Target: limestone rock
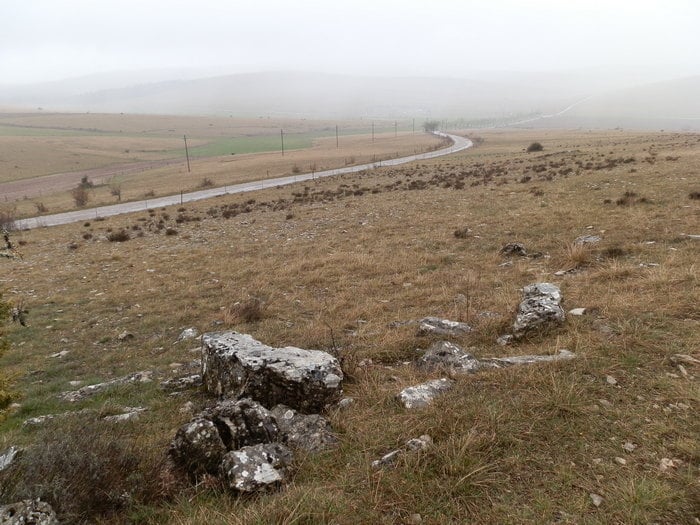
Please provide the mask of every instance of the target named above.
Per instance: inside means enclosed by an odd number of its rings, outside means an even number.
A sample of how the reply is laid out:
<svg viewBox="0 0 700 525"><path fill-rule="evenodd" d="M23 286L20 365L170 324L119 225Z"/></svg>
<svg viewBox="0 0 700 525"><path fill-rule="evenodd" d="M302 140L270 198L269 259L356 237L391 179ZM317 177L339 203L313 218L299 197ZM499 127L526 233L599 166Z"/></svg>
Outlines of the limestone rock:
<svg viewBox="0 0 700 525"><path fill-rule="evenodd" d="M462 371L475 371L479 366L479 361L470 354L465 352L458 345L445 341L441 341L432 345L417 362L418 367L430 370L439 369L443 368Z"/></svg>
<svg viewBox="0 0 700 525"><path fill-rule="evenodd" d="M86 386L74 391L62 392L58 397L64 401L75 402L79 401L108 389L114 386L119 385L133 383L143 383L151 381L152 371L143 371L102 383Z"/></svg>
<svg viewBox="0 0 700 525"><path fill-rule="evenodd" d="M5 470L12 465L13 462L18 458L21 453L21 449L13 446L1 453L0 456L0 472Z"/></svg>
<svg viewBox="0 0 700 525"><path fill-rule="evenodd" d="M421 408L428 405L440 394L450 389L453 385L453 381L445 378L432 380L422 384L406 388L397 395L399 402L407 409Z"/></svg>
<svg viewBox="0 0 700 525"><path fill-rule="evenodd" d="M573 359L575 354L565 349L560 349L557 354L551 355L532 355L514 356L498 358L488 358L480 359L480 363L483 365L490 363L497 367L531 364L541 362L549 362Z"/></svg>
<svg viewBox="0 0 700 525"><path fill-rule="evenodd" d="M213 422L217 427L219 434L227 449L232 450L247 446L276 441L279 437L279 428L273 414L260 404L250 399L228 400L220 402L212 408L202 411L198 416Z"/></svg>
<svg viewBox="0 0 700 525"><path fill-rule="evenodd" d="M302 414L284 405L277 405L271 411L287 444L291 447L305 450L311 452L317 452L335 445L338 441L332 430L329 422L322 416L317 414L307 415Z"/></svg>
<svg viewBox="0 0 700 525"><path fill-rule="evenodd" d="M0 506L0 524L5 525L60 525L56 515L52 507L47 503L38 499L34 500L25 500L7 505Z"/></svg>
<svg viewBox="0 0 700 525"><path fill-rule="evenodd" d="M113 422L124 422L138 419L141 413L147 410L146 408L142 407L126 407L124 412L120 414L112 415L102 418L106 421Z"/></svg>
<svg viewBox="0 0 700 525"><path fill-rule="evenodd" d="M562 299L561 291L556 285L549 283L534 283L523 288L523 299L518 308L517 315L513 327L515 337L521 337L531 331L550 325L562 323L565 319L565 313L560 304Z"/></svg>
<svg viewBox="0 0 700 525"><path fill-rule="evenodd" d="M432 438L428 435L422 435L421 437L408 440L402 448L390 452L381 457L380 459L372 461L371 466L376 469L393 466L401 455L407 453L414 453L424 451L431 447L433 443Z"/></svg>
<svg viewBox="0 0 700 525"><path fill-rule="evenodd" d="M574 245L580 245L595 244L599 243L602 239L600 236L594 235L583 235L578 237L574 241Z"/></svg>
<svg viewBox="0 0 700 525"><path fill-rule="evenodd" d="M166 380L160 383L163 390L174 392L179 392L185 390L202 386L202 378L201 374L193 374L188 376L178 377Z"/></svg>
<svg viewBox="0 0 700 525"><path fill-rule="evenodd" d="M178 343L185 340L193 339L199 336L199 333L197 329L193 327L185 329L181 332L176 341L176 343Z"/></svg>
<svg viewBox="0 0 700 525"><path fill-rule="evenodd" d="M220 435L216 425L210 420L200 417L196 417L179 429L169 449L169 453L175 463L194 476L200 475L205 473L216 474L223 457L227 453L227 449Z"/></svg>
<svg viewBox="0 0 700 525"><path fill-rule="evenodd" d="M500 253L507 256L513 255L520 256L527 256L527 252L524 245L521 243L516 242L508 243L501 248Z"/></svg>
<svg viewBox="0 0 700 525"><path fill-rule="evenodd" d="M459 336L471 332L472 328L465 323L432 317L426 317L418 321L419 327L419 332L422 334L426 334L446 336Z"/></svg>
<svg viewBox="0 0 700 525"><path fill-rule="evenodd" d="M221 463L220 472L228 487L239 493L252 493L270 487L275 487L283 482L288 468L291 464L292 458L292 452L285 446L278 443L270 443L244 447L239 450L232 451L226 454Z"/></svg>
<svg viewBox="0 0 700 525"><path fill-rule="evenodd" d="M327 405L336 401L341 395L343 374L338 360L326 352L300 349L294 347L272 348L254 339L249 335L232 332L203 334L202 376L206 390L217 395L250 396L269 408L282 402L304 413L319 412Z"/></svg>

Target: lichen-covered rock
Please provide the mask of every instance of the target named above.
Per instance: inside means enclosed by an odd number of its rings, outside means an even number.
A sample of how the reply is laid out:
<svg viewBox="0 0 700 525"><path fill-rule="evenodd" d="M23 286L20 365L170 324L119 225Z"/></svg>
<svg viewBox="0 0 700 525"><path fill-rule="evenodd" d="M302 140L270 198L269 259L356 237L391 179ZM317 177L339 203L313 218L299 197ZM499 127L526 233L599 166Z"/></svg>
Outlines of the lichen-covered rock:
<svg viewBox="0 0 700 525"><path fill-rule="evenodd" d="M205 473L216 474L223 457L226 453L227 449L214 422L202 417L196 417L178 430L169 450L170 455L175 463L193 476L201 475Z"/></svg>
<svg viewBox="0 0 700 525"><path fill-rule="evenodd" d="M198 416L211 421L215 424L222 440L228 451L246 446L274 442L280 438L278 425L273 414L260 404L250 399L242 399L240 400L225 400L212 407L201 412Z"/></svg>
<svg viewBox="0 0 700 525"><path fill-rule="evenodd" d="M463 350L458 345L445 341L441 341L433 344L416 363L421 368L428 370L443 369L449 369L461 371L476 371L479 367L479 360Z"/></svg>
<svg viewBox="0 0 700 525"><path fill-rule="evenodd" d="M47 503L38 499L34 500L26 500L6 505L0 506L0 524L5 525L60 525L56 515L52 507Z"/></svg>
<svg viewBox="0 0 700 525"><path fill-rule="evenodd" d="M202 375L206 390L217 395L248 396L270 408L282 402L304 413L319 413L325 406L338 400L342 392L343 375L338 360L326 352L300 349L294 347L272 348L256 340L249 335L232 332L207 333L203 336Z"/></svg>
<svg viewBox="0 0 700 525"><path fill-rule="evenodd" d="M284 481L288 467L290 466L293 458L291 451L284 445L277 443L271 443L245 447L230 452L225 455L220 466L220 473L229 488L240 493L249 493L280 485Z"/></svg>
<svg viewBox="0 0 700 525"><path fill-rule="evenodd" d="M161 389L172 392L179 392L188 389L202 387L202 378L201 374L193 374L191 375L173 378L161 382Z"/></svg>
<svg viewBox="0 0 700 525"><path fill-rule="evenodd" d="M22 450L17 447L13 446L1 453L0 456L0 472L5 470L11 466L12 464L18 457L21 454Z"/></svg>
<svg viewBox="0 0 700 525"><path fill-rule="evenodd" d="M286 443L292 448L301 449L311 452L317 452L335 445L338 441L332 430L329 422L322 416L318 414L304 415L284 405L278 405L271 410L275 418Z"/></svg>
<svg viewBox="0 0 700 525"><path fill-rule="evenodd" d="M471 327L465 323L432 317L427 317L418 321L419 325L419 333L427 335L456 336L463 335L472 331Z"/></svg>
<svg viewBox="0 0 700 525"><path fill-rule="evenodd" d="M549 283L534 283L523 288L523 299L518 308L516 319L513 325L514 337L521 337L527 333L545 326L560 324L565 320L565 313L561 305L562 296L560 290L556 285Z"/></svg>
<svg viewBox="0 0 700 525"><path fill-rule="evenodd" d="M397 395L399 402L407 409L421 408L428 405L440 394L450 389L453 385L453 381L445 378L432 380L422 384L406 388Z"/></svg>

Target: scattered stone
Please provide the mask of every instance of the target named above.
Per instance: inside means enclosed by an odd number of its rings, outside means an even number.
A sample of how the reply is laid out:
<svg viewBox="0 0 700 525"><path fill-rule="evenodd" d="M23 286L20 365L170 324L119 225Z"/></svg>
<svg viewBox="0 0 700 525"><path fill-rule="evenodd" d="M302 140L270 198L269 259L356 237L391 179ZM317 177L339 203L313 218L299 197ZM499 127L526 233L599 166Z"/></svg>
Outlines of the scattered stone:
<svg viewBox="0 0 700 525"><path fill-rule="evenodd" d="M199 336L199 333L197 329L193 327L185 329L181 332L177 339L175 343L176 344L182 341L193 339Z"/></svg>
<svg viewBox="0 0 700 525"><path fill-rule="evenodd" d="M507 346L511 344L514 340L514 336L511 334L506 334L497 338L496 342L501 346Z"/></svg>
<svg viewBox="0 0 700 525"><path fill-rule="evenodd" d="M49 504L38 499L35 500L25 500L7 505L0 506L0 523L4 525L60 525L55 512Z"/></svg>
<svg viewBox="0 0 700 525"><path fill-rule="evenodd" d="M424 522L423 521L421 514L415 513L410 516L409 520L409 524L412 525L420 525Z"/></svg>
<svg viewBox="0 0 700 525"><path fill-rule="evenodd" d="M498 358L483 358L479 360L483 365L493 364L496 367L531 364L541 362L550 362L563 360L567 360L575 358L575 354L566 349L560 349L557 354L551 355L532 355L514 356Z"/></svg>
<svg viewBox="0 0 700 525"><path fill-rule="evenodd" d="M33 417L26 420L22 423L23 428L42 425L47 422L57 419L61 419L67 417L77 416L82 415L95 413L95 409L83 409L76 411L71 411L55 414L49 414Z"/></svg>
<svg viewBox="0 0 700 525"><path fill-rule="evenodd" d="M338 403L338 408L343 409L343 410L348 408L353 405L355 401L354 398L348 397L341 399Z"/></svg>
<svg viewBox="0 0 700 525"><path fill-rule="evenodd" d="M627 442L623 444L622 447L626 452L631 453L637 448L637 445L634 444L630 442Z"/></svg>
<svg viewBox="0 0 700 525"><path fill-rule="evenodd" d="M677 367L679 371L684 378L688 378L689 376L689 375L686 369L683 365L679 364L678 363Z"/></svg>
<svg viewBox="0 0 700 525"><path fill-rule="evenodd" d="M627 460L621 457L615 457L614 460L617 463L624 466L625 465L627 464Z"/></svg>
<svg viewBox="0 0 700 525"><path fill-rule="evenodd" d="M675 469L682 465L682 460L678 459L662 458L659 465L659 470L664 473L668 472L672 469Z"/></svg>
<svg viewBox="0 0 700 525"><path fill-rule="evenodd" d="M432 438L428 435L422 435L418 438L409 439L402 448L390 452L381 457L380 459L372 461L371 466L376 469L393 466L401 455L408 452L414 453L424 451L431 447L433 443Z"/></svg>
<svg viewBox="0 0 700 525"><path fill-rule="evenodd" d="M600 507L603 501L603 497L598 494L594 493L590 493L589 495L592 502L595 507Z"/></svg>
<svg viewBox="0 0 700 525"><path fill-rule="evenodd" d="M194 409L194 403L191 401L187 401L180 407L179 412L183 414L189 414L193 413Z"/></svg>
<svg viewBox="0 0 700 525"><path fill-rule="evenodd" d="M458 336L471 332L472 328L465 323L432 317L427 317L418 321L419 327L419 333L423 335Z"/></svg>
<svg viewBox="0 0 700 525"><path fill-rule="evenodd" d="M690 366L696 365L700 365L700 359L697 359L689 355L685 354L675 354L670 358L673 363L679 364L692 365Z"/></svg>
<svg viewBox="0 0 700 525"><path fill-rule="evenodd" d="M117 338L120 341L124 341L134 339L134 334L130 332L126 331L125 331L121 333L120 333Z"/></svg>
<svg viewBox="0 0 700 525"><path fill-rule="evenodd" d="M582 307L578 308L575 308L571 310L569 310L568 314L575 316L582 316L586 313L587 309Z"/></svg>
<svg viewBox="0 0 700 525"><path fill-rule="evenodd" d="M0 454L0 472L5 470L18 458L22 451L17 447L13 446Z"/></svg>
<svg viewBox="0 0 700 525"><path fill-rule="evenodd" d="M592 235L584 235L577 237L574 241L574 245L580 245L595 244L599 243L602 239L600 236Z"/></svg>
<svg viewBox="0 0 700 525"><path fill-rule="evenodd" d="M608 408L610 408L614 405L611 402L605 399L599 399L598 402L601 406Z"/></svg>
<svg viewBox="0 0 700 525"><path fill-rule="evenodd" d="M258 491L265 488L278 486L284 481L286 472L292 461L292 453L287 447L278 443L270 443L244 447L239 450L228 452L224 457L220 467L221 474L230 488L239 493L249 493Z"/></svg>
<svg viewBox="0 0 700 525"><path fill-rule="evenodd" d="M556 285L549 283L534 283L523 288L523 301L519 304L517 315L513 327L515 337L521 337L527 333L546 326L564 322L565 314L560 304L562 299L561 291Z"/></svg>
<svg viewBox="0 0 700 525"><path fill-rule="evenodd" d="M174 392L177 392L189 389L201 387L203 383L201 374L193 374L188 376L174 378L163 381L160 385L163 390Z"/></svg>
<svg viewBox="0 0 700 525"><path fill-rule="evenodd" d="M84 382L83 381L77 380L76 380L69 381L68 385L75 387L80 385Z"/></svg>
<svg viewBox="0 0 700 525"><path fill-rule="evenodd" d="M74 391L63 392L58 396L60 400L71 402L76 402L91 396L102 392L114 386L126 384L151 382L152 371L141 371L126 376L102 383L86 386Z"/></svg>
<svg viewBox="0 0 700 525"><path fill-rule="evenodd" d="M523 257L528 255L524 245L521 243L516 242L508 243L502 247L499 253L503 255L509 256L513 255L518 256L523 256Z"/></svg>
<svg viewBox="0 0 700 525"><path fill-rule="evenodd" d="M322 416L318 414L304 415L284 405L276 405L271 412L287 445L296 449L301 449L311 452L318 452L337 444L338 440L332 431L330 423Z"/></svg>
<svg viewBox="0 0 700 525"><path fill-rule="evenodd" d="M124 422L138 419L141 413L147 410L146 408L142 407L127 407L127 411L123 413L115 415L107 416L103 418L105 421L114 422Z"/></svg>
<svg viewBox="0 0 700 525"><path fill-rule="evenodd" d="M300 349L294 347L272 348L254 339L249 335L232 332L203 334L202 375L206 391L220 396L229 394L250 396L266 406L271 407L283 402L304 413L320 412L326 405L334 403L342 392L343 374L338 360L326 352Z"/></svg>
<svg viewBox="0 0 700 525"><path fill-rule="evenodd" d="M406 388L397 395L399 402L407 409L421 408L428 405L440 394L450 389L453 385L453 381L445 378L432 380L422 384Z"/></svg>
<svg viewBox="0 0 700 525"><path fill-rule="evenodd" d="M62 350L62 351L52 354L48 357L53 358L62 358L69 354L70 352L67 350Z"/></svg>
<svg viewBox="0 0 700 525"><path fill-rule="evenodd" d="M618 383L618 382L614 377L610 375L606 375L606 383L612 386L616 386Z"/></svg>
<svg viewBox="0 0 700 525"><path fill-rule="evenodd" d="M403 454L403 450L398 449L384 455L380 459L372 461L371 467L377 469L393 465L399 457L399 456Z"/></svg>

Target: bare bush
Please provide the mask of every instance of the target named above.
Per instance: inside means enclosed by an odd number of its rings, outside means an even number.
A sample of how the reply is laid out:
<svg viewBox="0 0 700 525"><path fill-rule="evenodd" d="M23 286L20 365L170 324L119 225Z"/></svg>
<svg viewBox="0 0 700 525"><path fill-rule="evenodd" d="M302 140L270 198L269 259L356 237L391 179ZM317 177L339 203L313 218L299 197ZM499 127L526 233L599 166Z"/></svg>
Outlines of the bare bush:
<svg viewBox="0 0 700 525"><path fill-rule="evenodd" d="M71 191L72 197L75 203L76 207L82 207L86 206L89 200L89 193L88 189L81 184L80 184Z"/></svg>
<svg viewBox="0 0 700 525"><path fill-rule="evenodd" d="M526 151L529 152L536 152L543 151L544 147L543 146L540 142L533 142L527 147Z"/></svg>

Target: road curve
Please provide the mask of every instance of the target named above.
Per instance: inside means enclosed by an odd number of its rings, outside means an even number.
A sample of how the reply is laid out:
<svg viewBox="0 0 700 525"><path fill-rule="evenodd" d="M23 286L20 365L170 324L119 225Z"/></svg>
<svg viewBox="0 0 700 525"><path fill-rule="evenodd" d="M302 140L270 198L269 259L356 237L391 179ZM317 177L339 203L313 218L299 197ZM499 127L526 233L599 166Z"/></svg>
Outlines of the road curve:
<svg viewBox="0 0 700 525"><path fill-rule="evenodd" d="M42 227L46 227L91 220L97 217L106 217L195 201L222 195L255 191L260 189L285 185L321 178L388 166L394 166L420 160L429 159L461 151L473 146L470 139L437 131L436 135L451 139L453 144L445 148L425 153L371 163L304 174L262 180L174 195L139 201L129 202L93 208L17 220L14 225L17 229L26 230Z"/></svg>

